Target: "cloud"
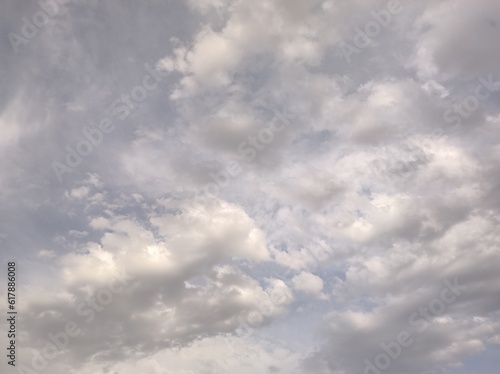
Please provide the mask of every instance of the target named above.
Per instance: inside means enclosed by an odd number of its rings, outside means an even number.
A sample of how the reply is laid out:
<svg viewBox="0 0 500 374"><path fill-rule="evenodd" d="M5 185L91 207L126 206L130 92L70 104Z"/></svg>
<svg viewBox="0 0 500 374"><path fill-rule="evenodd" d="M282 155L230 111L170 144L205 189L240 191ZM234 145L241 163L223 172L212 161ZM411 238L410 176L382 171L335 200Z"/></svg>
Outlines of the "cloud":
<svg viewBox="0 0 500 374"><path fill-rule="evenodd" d="M294 288L307 294L310 294L320 298L325 296L322 294L323 286L323 280L319 277L313 274L306 272L302 271L302 272L294 277L292 281Z"/></svg>
<svg viewBox="0 0 500 374"><path fill-rule="evenodd" d="M72 337L67 349L57 361L76 364L106 362L126 357L132 349L136 354L148 356L161 349L185 346L203 337L235 332L246 320L253 326L267 324L273 319L285 313L293 297L285 283L271 277L265 285L243 273L231 260L235 256L241 260L262 261L269 260L265 239L251 219L238 207L224 202L199 200L183 202L181 211L151 217L149 229L124 216L117 215L107 219L93 218L91 225L103 232L99 241L86 243L79 252L55 256L54 252L42 251L44 257L50 256L59 267L52 285L42 285L23 290L25 302L19 307L27 333L20 341L25 349L40 349L37 342L42 341L46 345L51 334L63 330L68 321L74 321L82 331L78 336Z"/></svg>
<svg viewBox="0 0 500 374"><path fill-rule="evenodd" d="M27 366L53 335L62 332L72 320L80 330L44 369L56 373L212 373L216 372L345 374L365 371L367 362L379 366L387 354L391 364L382 372L416 374L439 367L442 373L491 373L493 364L477 364L500 343L498 292L499 139L498 87L498 2L478 0L473 7L453 0L434 2L294 0L252 1L120 2L71 1L16 54L6 36L0 44L3 89L0 95L0 233L3 259L19 263L19 361ZM133 100L128 118L113 122L115 128L59 183L50 163L66 158L66 147L81 142L84 128L98 126L103 117L116 119L117 103L125 105L147 73L159 83L143 100ZM21 32L23 20L40 10L40 3L18 3L7 5L0 16L3 32ZM462 284L461 294L438 313L445 280ZM236 161L242 169L207 197L205 187L223 174ZM284 125L268 143L249 144L272 127ZM402 350L394 359L383 347L394 347L397 341ZM342 46L348 43L359 49L346 59ZM372 35L363 36L376 21L383 25ZM401 8L384 21L390 6ZM406 331L413 343L400 345Z"/></svg>

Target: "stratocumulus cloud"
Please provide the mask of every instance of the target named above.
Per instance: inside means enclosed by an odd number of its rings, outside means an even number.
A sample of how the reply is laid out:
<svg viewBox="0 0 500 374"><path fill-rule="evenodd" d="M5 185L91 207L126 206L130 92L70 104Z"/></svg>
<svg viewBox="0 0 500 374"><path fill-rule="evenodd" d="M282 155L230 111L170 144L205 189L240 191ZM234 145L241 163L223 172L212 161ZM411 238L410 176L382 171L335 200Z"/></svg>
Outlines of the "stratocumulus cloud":
<svg viewBox="0 0 500 374"><path fill-rule="evenodd" d="M22 374L169 373L182 374L277 373L304 374L497 374L500 340L499 221L500 147L500 2L492 0L463 1L361 0L206 0L125 2L121 1L45 0L5 2L0 17L4 37L0 43L2 90L0 97L0 215L2 344L5 352L0 372Z"/></svg>

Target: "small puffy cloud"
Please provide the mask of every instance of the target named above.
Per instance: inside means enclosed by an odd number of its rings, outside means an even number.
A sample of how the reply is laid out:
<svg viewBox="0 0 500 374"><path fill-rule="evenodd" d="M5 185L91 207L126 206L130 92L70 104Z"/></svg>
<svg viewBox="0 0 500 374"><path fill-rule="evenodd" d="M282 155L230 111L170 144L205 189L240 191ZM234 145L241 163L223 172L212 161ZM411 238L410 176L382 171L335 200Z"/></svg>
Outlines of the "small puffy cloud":
<svg viewBox="0 0 500 374"><path fill-rule="evenodd" d="M295 276L292 280L292 282L294 289L319 298L323 298L326 296L322 293L323 289L323 279L318 276L308 272L303 271Z"/></svg>

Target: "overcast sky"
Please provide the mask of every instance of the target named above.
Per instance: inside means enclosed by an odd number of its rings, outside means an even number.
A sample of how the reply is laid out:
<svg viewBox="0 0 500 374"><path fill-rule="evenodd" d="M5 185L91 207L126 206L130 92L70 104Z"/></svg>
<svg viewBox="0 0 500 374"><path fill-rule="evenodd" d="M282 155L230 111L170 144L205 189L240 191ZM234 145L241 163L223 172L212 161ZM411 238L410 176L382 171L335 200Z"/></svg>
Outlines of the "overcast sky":
<svg viewBox="0 0 500 374"><path fill-rule="evenodd" d="M1 373L98 374L497 374L500 363L500 2L496 0L183 0L41 0L3 0L0 9L0 220L2 332L7 329L7 261L17 262L17 356L15 369L3 357ZM1 347L8 347L7 333L2 333Z"/></svg>

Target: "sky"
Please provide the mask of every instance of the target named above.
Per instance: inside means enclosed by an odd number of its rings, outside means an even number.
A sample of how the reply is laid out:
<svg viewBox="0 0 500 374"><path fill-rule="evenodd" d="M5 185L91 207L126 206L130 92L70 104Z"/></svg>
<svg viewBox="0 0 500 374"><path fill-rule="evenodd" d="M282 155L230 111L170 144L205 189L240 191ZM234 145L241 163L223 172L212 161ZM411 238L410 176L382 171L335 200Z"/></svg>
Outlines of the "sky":
<svg viewBox="0 0 500 374"><path fill-rule="evenodd" d="M496 374L500 363L500 193L500 3L495 0L400 0L106 0L3 0L0 9L0 293L2 373L100 374ZM10 338L8 281L10 264L15 263L15 338Z"/></svg>

